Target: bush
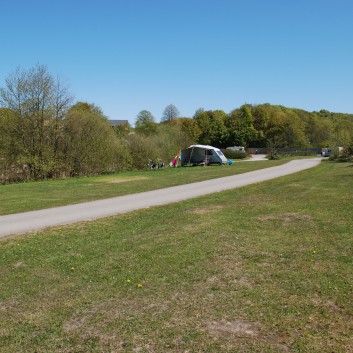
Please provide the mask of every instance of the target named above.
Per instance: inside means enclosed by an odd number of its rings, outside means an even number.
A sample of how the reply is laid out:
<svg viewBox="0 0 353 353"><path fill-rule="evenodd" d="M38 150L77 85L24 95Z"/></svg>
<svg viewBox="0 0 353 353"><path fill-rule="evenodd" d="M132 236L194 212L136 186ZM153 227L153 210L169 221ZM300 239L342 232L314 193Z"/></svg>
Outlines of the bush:
<svg viewBox="0 0 353 353"><path fill-rule="evenodd" d="M97 111L92 106L85 110L78 108L72 109L65 120L64 129L65 139L64 154L66 170L67 175L75 176L82 175L97 174L124 170L130 168L131 159L129 151L120 141L116 135L105 117Z"/></svg>
<svg viewBox="0 0 353 353"><path fill-rule="evenodd" d="M157 134L153 136L155 142L158 147L159 157L168 164L172 159L181 149L185 148L194 143L191 137L178 126L174 125L171 122L166 124L161 124L157 130Z"/></svg>
<svg viewBox="0 0 353 353"><path fill-rule="evenodd" d="M131 165L132 169L146 169L148 164L149 159L158 160L156 159L161 157L158 154L158 149L155 143L151 137L137 134L129 135L125 142L129 150L131 157Z"/></svg>
<svg viewBox="0 0 353 353"><path fill-rule="evenodd" d="M158 161L162 161L167 165L176 154L183 148L190 145L194 142L190 136L185 132L183 131L181 127L175 124L167 122L157 126L155 132L148 135L141 133L137 133L127 136L125 142L130 152L132 160L132 169L143 169L147 168L149 160Z"/></svg>
<svg viewBox="0 0 353 353"><path fill-rule="evenodd" d="M329 160L337 162L353 162L353 156L342 155L336 156L337 155L333 155L329 157Z"/></svg>

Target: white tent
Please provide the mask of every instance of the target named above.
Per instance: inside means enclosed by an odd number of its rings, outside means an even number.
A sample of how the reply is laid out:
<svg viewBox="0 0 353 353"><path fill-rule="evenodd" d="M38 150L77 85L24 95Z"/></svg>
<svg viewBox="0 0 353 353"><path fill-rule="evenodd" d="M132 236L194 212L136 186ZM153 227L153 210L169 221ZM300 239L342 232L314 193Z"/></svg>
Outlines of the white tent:
<svg viewBox="0 0 353 353"><path fill-rule="evenodd" d="M206 145L192 145L187 148L181 151L181 166L190 165L200 165L221 164L227 164L228 162L227 158L224 155L221 150L212 146Z"/></svg>

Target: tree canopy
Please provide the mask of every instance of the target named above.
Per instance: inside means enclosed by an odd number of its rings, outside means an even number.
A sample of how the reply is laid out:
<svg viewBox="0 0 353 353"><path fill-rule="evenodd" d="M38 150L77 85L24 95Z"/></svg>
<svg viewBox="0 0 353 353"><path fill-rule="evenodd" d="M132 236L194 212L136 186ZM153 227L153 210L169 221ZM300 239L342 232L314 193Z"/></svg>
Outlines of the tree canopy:
<svg viewBox="0 0 353 353"><path fill-rule="evenodd" d="M150 111L146 110L141 110L138 114L136 118L135 125L136 130L137 130L142 133L147 135L155 132L156 130L157 125L154 117Z"/></svg>
<svg viewBox="0 0 353 353"><path fill-rule="evenodd" d="M163 114L161 121L166 122L164 121L169 121L173 119L177 118L181 115L180 114L177 108L172 104L170 104L164 109Z"/></svg>

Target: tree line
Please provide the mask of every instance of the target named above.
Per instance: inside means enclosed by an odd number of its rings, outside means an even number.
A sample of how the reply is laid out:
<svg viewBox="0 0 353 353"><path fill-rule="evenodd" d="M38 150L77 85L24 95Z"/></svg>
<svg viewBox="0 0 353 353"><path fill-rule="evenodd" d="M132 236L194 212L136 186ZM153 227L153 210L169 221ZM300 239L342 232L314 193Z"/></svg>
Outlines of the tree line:
<svg viewBox="0 0 353 353"><path fill-rule="evenodd" d="M221 148L232 146L240 146L256 148L266 148L270 146L281 148L320 148L332 146L341 146L345 148L347 153L352 153L353 141L353 114L333 113L323 109L318 112L308 112L304 110L275 105L265 104L255 105L245 104L238 108L233 110L228 114L222 110L205 111L201 108L197 110L192 118L184 117L179 117L177 110L174 106L175 115L171 117L165 111L161 123L179 127L189 135L195 141L201 144L206 144ZM158 124L155 119L149 111L145 110L138 114L135 125L135 130L144 134L153 134ZM167 112L172 110L171 106L166 107Z"/></svg>
<svg viewBox="0 0 353 353"><path fill-rule="evenodd" d="M170 161L177 151L193 143L208 144L223 148L228 146L241 145L247 147L310 147L343 146L351 153L353 137L353 115L333 113L323 110L311 113L306 111L267 104L253 105L246 104L228 114L221 110L207 111L198 108L193 117L181 117L177 108L171 104L165 108L161 122L157 123L155 117L147 110L143 110L137 114L134 128L128 124L112 127L101 109L93 104L82 102L75 102L65 82L51 74L45 65L38 65L28 70L19 68L6 78L4 87L0 88L0 182L9 182L33 179L68 177L147 168L148 159Z"/></svg>

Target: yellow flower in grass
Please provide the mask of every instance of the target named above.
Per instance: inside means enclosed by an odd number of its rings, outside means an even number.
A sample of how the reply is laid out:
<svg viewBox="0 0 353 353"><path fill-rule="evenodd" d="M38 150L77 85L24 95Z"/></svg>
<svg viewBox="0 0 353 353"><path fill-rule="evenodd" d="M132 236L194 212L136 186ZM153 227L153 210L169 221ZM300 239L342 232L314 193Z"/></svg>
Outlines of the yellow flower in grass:
<svg viewBox="0 0 353 353"><path fill-rule="evenodd" d="M143 285L140 283L138 283L137 286L137 288L142 288Z"/></svg>
<svg viewBox="0 0 353 353"><path fill-rule="evenodd" d="M132 282L131 279L127 279L127 283L131 283Z"/></svg>

